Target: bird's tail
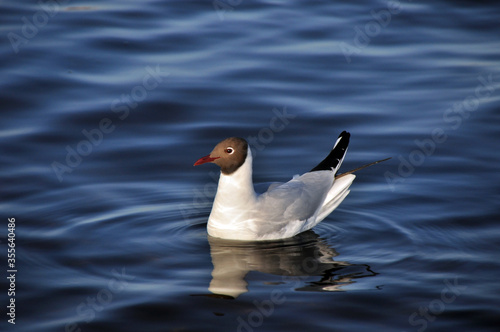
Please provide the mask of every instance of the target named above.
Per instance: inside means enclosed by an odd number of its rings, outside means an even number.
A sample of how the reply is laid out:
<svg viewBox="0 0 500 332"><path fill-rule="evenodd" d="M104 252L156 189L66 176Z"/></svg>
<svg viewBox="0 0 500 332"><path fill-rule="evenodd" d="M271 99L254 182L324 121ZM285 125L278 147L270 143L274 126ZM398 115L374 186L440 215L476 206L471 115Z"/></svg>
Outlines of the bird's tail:
<svg viewBox="0 0 500 332"><path fill-rule="evenodd" d="M343 131L339 136L333 148L328 156L309 172L325 170L333 170L335 174L340 167L344 159L349 143L350 137L350 133Z"/></svg>
<svg viewBox="0 0 500 332"><path fill-rule="evenodd" d="M356 177L353 173L360 170L365 168L387 160L392 158L388 158L381 160L367 164L347 172L335 176L335 180L332 187L329 191L321 208L318 214L317 221L318 223L331 213L345 198L350 192L349 188Z"/></svg>

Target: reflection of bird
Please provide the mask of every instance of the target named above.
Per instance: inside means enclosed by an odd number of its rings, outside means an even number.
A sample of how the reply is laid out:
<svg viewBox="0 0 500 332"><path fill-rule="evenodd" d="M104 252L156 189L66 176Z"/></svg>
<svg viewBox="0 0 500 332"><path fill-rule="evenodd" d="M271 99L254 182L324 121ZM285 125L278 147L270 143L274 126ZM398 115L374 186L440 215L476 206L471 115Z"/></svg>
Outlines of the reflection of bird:
<svg viewBox="0 0 500 332"><path fill-rule="evenodd" d="M209 235L220 238L242 240L264 240L288 238L310 229L319 223L335 209L349 193L349 188L355 178L354 174L346 174L336 177L337 172L342 163L349 144L350 134L344 131L340 135L329 155L319 164L310 171L300 176L296 176L287 183L271 185L266 193L256 195L252 181L252 155L247 142L241 138L233 137L224 140L217 145L210 154L199 159L194 165L211 162L220 166L221 172L217 192L209 219L207 228Z"/></svg>
<svg viewBox="0 0 500 332"><path fill-rule="evenodd" d="M339 254L313 231L308 231L289 239L261 242L244 242L220 239L209 236L212 261L214 267L210 284L209 291L213 294L229 296L235 298L248 291L248 285L244 278L251 271L258 271L264 273L283 276L283 282L292 282L298 286L297 290L310 291L331 291L340 290L342 286L353 283L355 278L367 277L376 275L365 265L353 265L346 262L332 260ZM304 285L305 278L309 276L318 276L320 280L316 282Z"/></svg>

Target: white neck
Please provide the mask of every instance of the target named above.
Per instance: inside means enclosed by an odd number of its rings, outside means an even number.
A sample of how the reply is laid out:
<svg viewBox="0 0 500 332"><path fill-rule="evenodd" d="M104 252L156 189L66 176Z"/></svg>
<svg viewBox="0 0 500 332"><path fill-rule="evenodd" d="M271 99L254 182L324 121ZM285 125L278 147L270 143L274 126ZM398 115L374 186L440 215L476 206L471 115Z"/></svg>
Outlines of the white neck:
<svg viewBox="0 0 500 332"><path fill-rule="evenodd" d="M216 224L218 228L222 227L233 228L236 223L241 220L245 220L250 211L254 207L256 200L256 194L254 190L252 179L252 156L250 148L248 148L247 156L244 163L234 172L230 175L220 174L217 192L209 219L209 231L212 225Z"/></svg>
<svg viewBox="0 0 500 332"><path fill-rule="evenodd" d="M255 199L255 193L252 178L252 162L253 160L250 148L249 149L245 161L236 171L229 175L225 175L221 171L216 198L216 200L220 199L224 199L224 205L230 205L228 204L238 205L248 199Z"/></svg>

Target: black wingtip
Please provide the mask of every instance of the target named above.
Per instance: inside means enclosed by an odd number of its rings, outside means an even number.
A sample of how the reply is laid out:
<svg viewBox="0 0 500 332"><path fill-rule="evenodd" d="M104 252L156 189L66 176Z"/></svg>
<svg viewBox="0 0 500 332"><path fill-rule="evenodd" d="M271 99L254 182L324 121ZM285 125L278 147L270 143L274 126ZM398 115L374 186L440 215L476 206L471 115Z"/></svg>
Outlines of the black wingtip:
<svg viewBox="0 0 500 332"><path fill-rule="evenodd" d="M315 167L309 172L325 170L339 169L338 168L344 157L348 147L350 139L350 133L344 130L339 136L335 145L329 155Z"/></svg>

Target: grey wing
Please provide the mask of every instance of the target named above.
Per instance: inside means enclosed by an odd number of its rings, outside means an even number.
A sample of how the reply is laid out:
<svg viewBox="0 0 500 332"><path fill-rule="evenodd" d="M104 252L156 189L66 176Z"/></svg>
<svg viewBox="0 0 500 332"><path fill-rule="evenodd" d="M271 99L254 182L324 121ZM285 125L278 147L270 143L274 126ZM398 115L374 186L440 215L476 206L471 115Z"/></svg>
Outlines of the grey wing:
<svg viewBox="0 0 500 332"><path fill-rule="evenodd" d="M334 181L334 173L331 171L319 171L315 172L307 173L288 182L280 185L271 185L270 189L259 197L259 205L262 212L271 217L269 221L276 222L282 221L287 222L295 220L305 220L315 215L322 205L326 196Z"/></svg>

